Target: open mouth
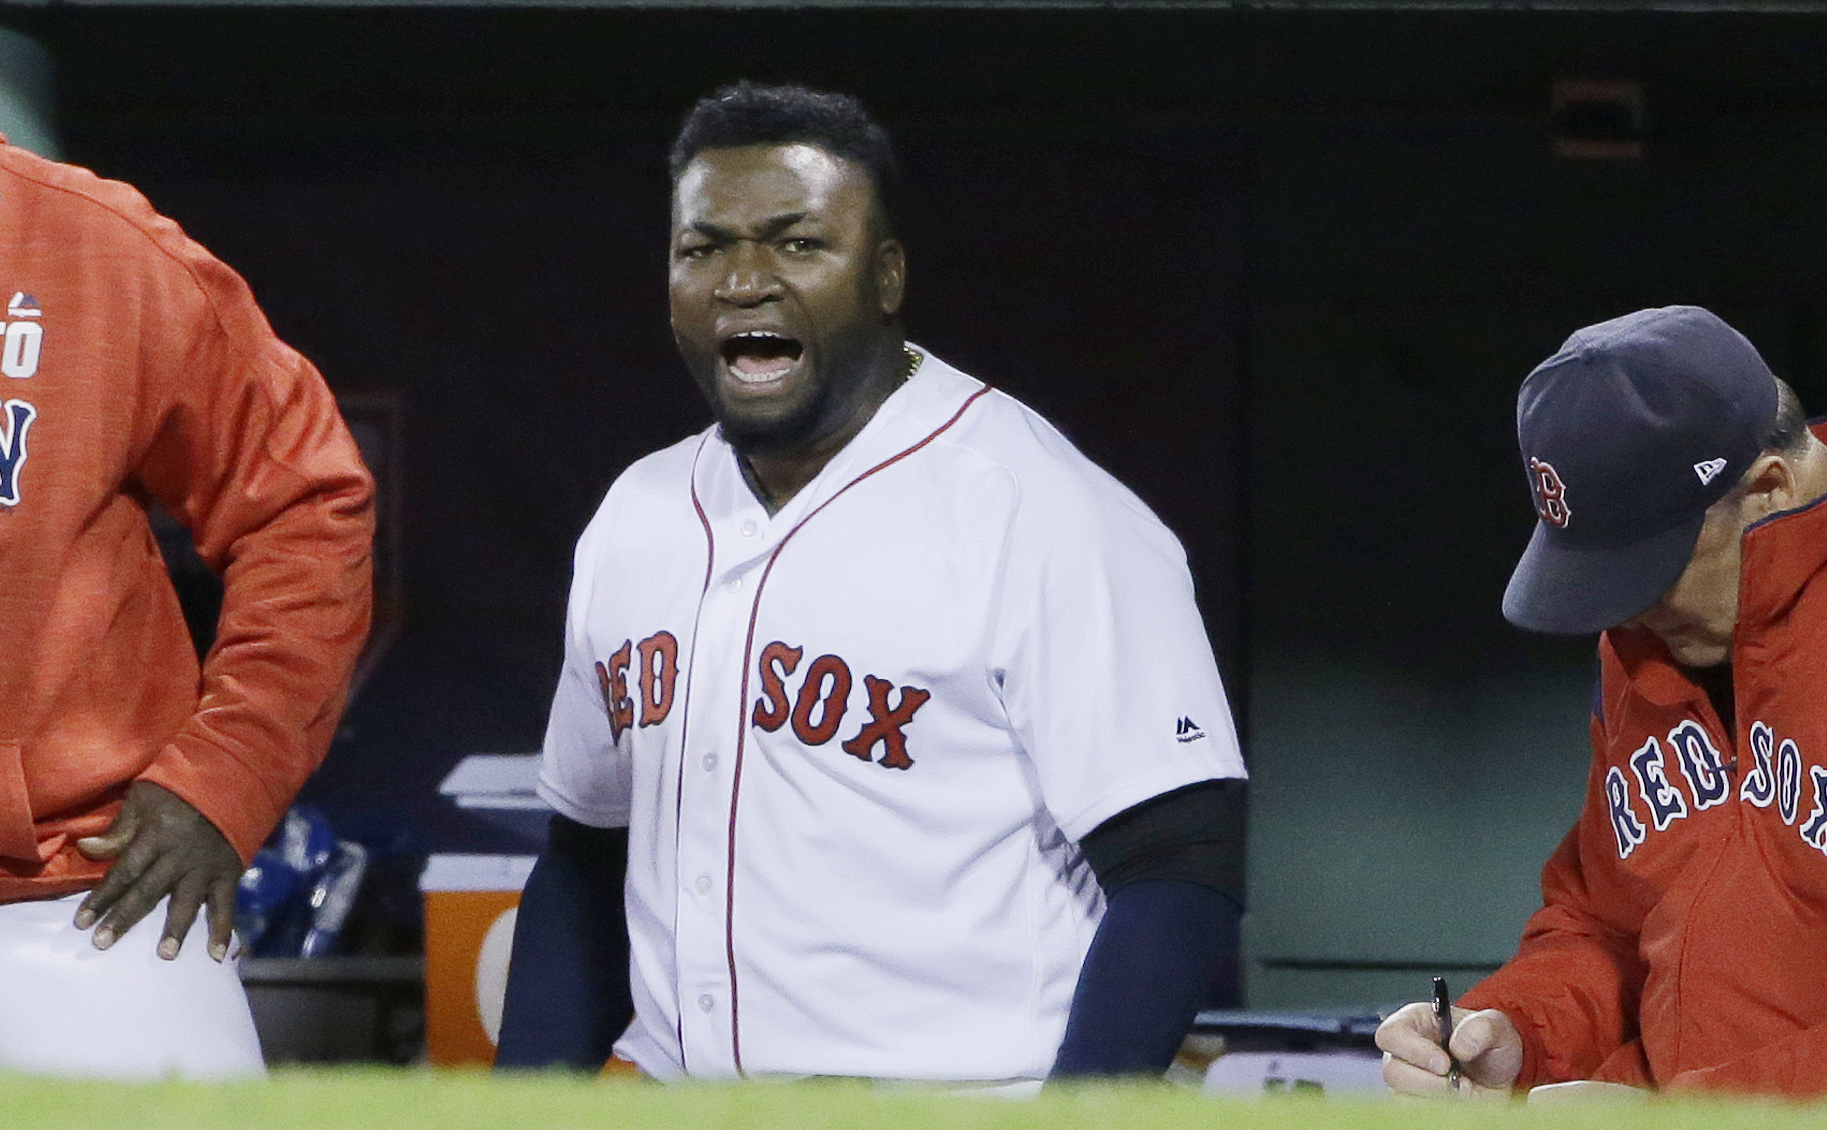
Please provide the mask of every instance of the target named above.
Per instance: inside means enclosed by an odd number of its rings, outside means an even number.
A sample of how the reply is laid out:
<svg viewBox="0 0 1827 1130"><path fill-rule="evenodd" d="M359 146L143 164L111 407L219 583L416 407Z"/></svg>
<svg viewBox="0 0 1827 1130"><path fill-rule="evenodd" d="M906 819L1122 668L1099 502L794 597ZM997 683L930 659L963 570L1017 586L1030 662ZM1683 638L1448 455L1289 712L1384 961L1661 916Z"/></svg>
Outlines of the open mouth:
<svg viewBox="0 0 1827 1130"><path fill-rule="evenodd" d="M764 331L751 331L734 335L724 340L721 346L721 353L730 374L738 383L759 385L779 380L794 368L802 358L802 344L796 339Z"/></svg>

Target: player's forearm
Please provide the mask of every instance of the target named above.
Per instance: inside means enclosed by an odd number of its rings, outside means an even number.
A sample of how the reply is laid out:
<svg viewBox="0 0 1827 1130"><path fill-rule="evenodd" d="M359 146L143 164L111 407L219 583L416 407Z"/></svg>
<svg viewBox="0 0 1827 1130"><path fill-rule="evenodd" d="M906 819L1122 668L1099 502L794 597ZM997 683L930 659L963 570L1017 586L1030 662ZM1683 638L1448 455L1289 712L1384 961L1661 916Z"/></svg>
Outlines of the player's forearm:
<svg viewBox="0 0 1827 1130"><path fill-rule="evenodd" d="M518 912L496 1063L497 1068L569 1067L589 1071L600 1069L610 1056L613 1043L634 1016L629 979L629 947L623 898L627 848L627 829L596 829L555 815L550 840L528 880Z"/></svg>
<svg viewBox="0 0 1827 1130"><path fill-rule="evenodd" d="M1240 909L1232 899L1200 884L1164 879L1135 882L1114 892L1082 969L1066 1031L1051 1078L1159 1073L1166 1070L1199 1009L1223 980L1236 972Z"/></svg>

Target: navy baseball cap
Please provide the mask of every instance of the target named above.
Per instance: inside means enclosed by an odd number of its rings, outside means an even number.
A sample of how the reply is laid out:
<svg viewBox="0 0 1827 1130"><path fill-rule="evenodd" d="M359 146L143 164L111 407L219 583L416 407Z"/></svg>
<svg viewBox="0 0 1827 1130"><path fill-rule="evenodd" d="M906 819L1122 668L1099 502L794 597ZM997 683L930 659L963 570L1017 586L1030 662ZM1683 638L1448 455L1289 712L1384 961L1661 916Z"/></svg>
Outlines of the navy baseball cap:
<svg viewBox="0 0 1827 1130"><path fill-rule="evenodd" d="M1513 573L1503 599L1503 613L1514 625L1543 632L1581 635L1622 624L1651 607L1678 580L1690 559L1708 508L1729 493L1758 455L1779 406L1774 376L1750 342L1711 312L1688 305L1644 310L1578 330L1526 378L1518 395L1517 424L1520 451L1539 519L1532 538Z"/></svg>

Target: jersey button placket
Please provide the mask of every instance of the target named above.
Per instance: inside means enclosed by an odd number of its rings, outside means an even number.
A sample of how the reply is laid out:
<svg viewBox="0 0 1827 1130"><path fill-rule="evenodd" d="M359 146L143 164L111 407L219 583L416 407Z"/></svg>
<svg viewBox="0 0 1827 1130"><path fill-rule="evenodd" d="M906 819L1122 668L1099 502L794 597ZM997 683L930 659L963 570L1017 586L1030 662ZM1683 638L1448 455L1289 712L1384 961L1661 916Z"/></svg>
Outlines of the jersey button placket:
<svg viewBox="0 0 1827 1130"><path fill-rule="evenodd" d="M724 875L728 866L730 779L722 770L732 762L735 717L741 694L742 658L751 613L742 551L754 545L748 541L730 558L719 552L700 613L692 676L688 740L699 747L685 764L682 778L673 889L679 1034L685 1059L695 1073L718 1076L734 1072L729 1024L719 1009L729 989ZM726 526L718 548L730 549L736 530Z"/></svg>

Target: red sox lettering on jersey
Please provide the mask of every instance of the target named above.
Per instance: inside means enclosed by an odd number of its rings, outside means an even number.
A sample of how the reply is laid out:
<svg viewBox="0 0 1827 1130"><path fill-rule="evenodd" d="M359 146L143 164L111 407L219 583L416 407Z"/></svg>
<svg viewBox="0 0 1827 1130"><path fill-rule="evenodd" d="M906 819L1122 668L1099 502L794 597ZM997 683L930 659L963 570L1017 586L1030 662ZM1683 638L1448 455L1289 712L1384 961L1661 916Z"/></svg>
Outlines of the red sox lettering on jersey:
<svg viewBox="0 0 1827 1130"><path fill-rule="evenodd" d="M848 712L854 677L850 665L837 655L821 655L807 666L796 692L789 697L787 679L797 671L806 649L775 641L763 647L756 674L763 692L754 702L752 722L764 731L775 732L790 721L793 733L807 746L821 746L835 738ZM678 672L678 644L674 634L663 630L637 644L628 640L607 659L594 665L615 739L635 723L635 707L626 681L630 663L638 655L641 727L662 724L671 711ZM907 750L906 728L931 692L912 686L895 687L894 682L866 673L863 678L869 717L840 747L853 757L895 769L908 769L915 763ZM878 761L872 755L878 744L884 752Z"/></svg>
<svg viewBox="0 0 1827 1130"><path fill-rule="evenodd" d="M677 675L678 646L676 636L661 630L638 644L638 684L641 696L639 726L648 727L662 723L671 711ZM615 740L635 722L634 704L629 695L627 676L630 663L637 660L634 642L625 641L606 661L597 661L594 666Z"/></svg>
<svg viewBox="0 0 1827 1130"><path fill-rule="evenodd" d="M43 346L42 310L33 295L16 291L8 304L4 333L0 340L0 375L13 380L25 380L37 375ZM0 397L0 506L10 507L18 505L22 498L21 475L28 453L28 433L38 416L38 410L32 402L20 398Z"/></svg>
<svg viewBox="0 0 1827 1130"><path fill-rule="evenodd" d="M1663 832L1690 815L1725 803L1732 793L1729 767L1703 726L1690 718L1676 725L1664 738L1650 737L1628 758L1629 772L1614 764L1605 775L1605 792L1619 859L1626 859L1655 832ZM1797 826L1804 789L1804 757L1795 740L1779 737L1768 723L1758 720L1749 729L1750 766L1737 790L1738 799L1756 808L1771 810L1784 825ZM1806 772L1811 811L1795 830L1805 843L1827 855L1827 769L1811 765Z"/></svg>

